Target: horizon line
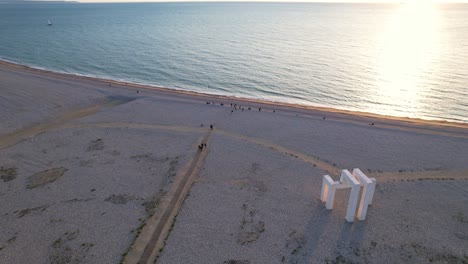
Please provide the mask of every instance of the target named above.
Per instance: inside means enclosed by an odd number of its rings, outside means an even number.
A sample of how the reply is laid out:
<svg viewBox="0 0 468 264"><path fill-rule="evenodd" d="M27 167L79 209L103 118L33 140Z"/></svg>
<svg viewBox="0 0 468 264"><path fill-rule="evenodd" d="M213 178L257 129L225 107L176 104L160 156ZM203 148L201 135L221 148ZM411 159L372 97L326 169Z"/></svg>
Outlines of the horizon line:
<svg viewBox="0 0 468 264"><path fill-rule="evenodd" d="M0 1L0 3L26 3L33 2L38 3L42 2L71 3L80 3L84 4L89 3L312 3L335 4L404 4L411 4L415 2L421 2L421 1L395 0L380 0L382 1L374 0L363 1L357 0L346 0L342 1L328 0L296 0L292 1L282 0L225 0L227 1L219 0L139 0L135 1L127 0L108 0L99 0L95 1L93 0L89 1L87 0L83 1L77 0L39 0L9 1ZM422 2L433 4L467 4L468 0L431 0L427 1L422 1Z"/></svg>

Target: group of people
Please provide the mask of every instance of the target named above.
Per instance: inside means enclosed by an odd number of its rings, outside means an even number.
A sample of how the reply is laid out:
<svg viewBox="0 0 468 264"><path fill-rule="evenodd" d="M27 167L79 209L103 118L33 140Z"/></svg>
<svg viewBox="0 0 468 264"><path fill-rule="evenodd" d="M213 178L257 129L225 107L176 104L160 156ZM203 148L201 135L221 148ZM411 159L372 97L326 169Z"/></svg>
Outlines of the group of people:
<svg viewBox="0 0 468 264"><path fill-rule="evenodd" d="M198 145L198 149L201 151L207 146L206 143L202 143ZM213 128L213 124L210 124L210 129L213 130L214 126ZM201 124L202 127L205 125Z"/></svg>
<svg viewBox="0 0 468 264"><path fill-rule="evenodd" d="M238 105L235 103L231 103L230 106L232 108L234 108L234 110L231 110L231 114L232 113L236 110L239 110L244 111L246 108L240 105ZM214 106L215 102L206 102L206 104L213 104ZM252 110L252 108L251 107L247 107L247 110ZM260 107L259 106L258 111L260 111L263 109ZM220 103L221 106L224 106L224 103ZM276 112L274 109L273 112Z"/></svg>
<svg viewBox="0 0 468 264"><path fill-rule="evenodd" d="M199 150L202 151L205 146L206 148L206 143L200 143L202 144L198 145Z"/></svg>
<svg viewBox="0 0 468 264"><path fill-rule="evenodd" d="M213 130L214 127L211 123L210 126L210 130ZM205 125L203 124L199 125L202 127Z"/></svg>

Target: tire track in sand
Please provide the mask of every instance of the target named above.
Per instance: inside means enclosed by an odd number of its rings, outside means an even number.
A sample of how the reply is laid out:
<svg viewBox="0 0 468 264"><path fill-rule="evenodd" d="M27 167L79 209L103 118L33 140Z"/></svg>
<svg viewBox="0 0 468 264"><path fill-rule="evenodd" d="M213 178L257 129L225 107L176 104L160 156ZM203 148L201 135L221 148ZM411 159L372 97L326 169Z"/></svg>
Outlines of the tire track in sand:
<svg viewBox="0 0 468 264"><path fill-rule="evenodd" d="M12 133L0 137L0 149L6 148L16 144L28 138L33 137L50 130L58 128L67 122L76 119L91 115L105 108L113 107L134 100L130 98L118 98L110 98L103 102L95 105L67 113L59 117L53 121L48 123L43 123L18 130Z"/></svg>
<svg viewBox="0 0 468 264"><path fill-rule="evenodd" d="M209 151L205 146L202 150L198 149L193 158L187 162L181 170L177 174L173 184L169 192L161 199L159 212L156 213L147 220L140 234L137 238L124 258L122 263L137 263L141 264L154 263L165 246L165 241L170 232L181 207L199 171L202 167L205 159ZM206 144L212 132L208 131L204 137L199 142Z"/></svg>
<svg viewBox="0 0 468 264"><path fill-rule="evenodd" d="M222 135L256 144L279 152L285 154L292 156L321 169L329 173L335 174L339 174L341 170L337 167L333 165L328 162L318 159L320 158L310 156L305 154L279 145L269 141L257 138L251 137L230 132L222 130L217 130L216 132Z"/></svg>
<svg viewBox="0 0 468 264"><path fill-rule="evenodd" d="M180 132L193 132L204 133L206 132L206 128L189 127L183 126L164 125L156 124L140 123L118 122L102 122L98 123L80 123L66 124L60 127L57 127L57 129L74 128L122 128L145 129L156 129L173 131Z"/></svg>
<svg viewBox="0 0 468 264"><path fill-rule="evenodd" d="M214 133L255 144L259 145L290 156L303 160L303 161L321 169L328 173L339 174L341 170L327 161L320 160L319 158L311 156L305 154L279 145L269 141L258 138L251 137L223 130L215 129ZM181 132L194 132L203 133L207 130L204 128L166 125L138 123L118 122L111 122L105 123L94 123L68 124L60 128L89 128L93 127L106 128L124 128L122 127L141 129L157 129Z"/></svg>
<svg viewBox="0 0 468 264"><path fill-rule="evenodd" d="M340 175L339 174L341 170L327 161L323 161L316 157L307 155L298 151L292 150L269 141L262 139L243 135L219 129L217 129L211 132L218 134L240 140L259 145L273 150L302 160L307 163L319 168L329 173ZM103 122L99 123L91 123L67 124L57 128L57 129L72 128L122 128L149 129L157 129L181 132L193 132L202 133L206 132L206 128L166 125L154 124L140 123L118 122Z"/></svg>
<svg viewBox="0 0 468 264"><path fill-rule="evenodd" d="M379 183L393 182L412 181L427 181L450 180L468 180L468 169L460 169L458 170L446 170L428 171L428 170L409 172L390 172L374 173L370 173L367 175L376 178Z"/></svg>
<svg viewBox="0 0 468 264"><path fill-rule="evenodd" d="M214 133L255 144L268 148L286 155L289 155L321 169L330 174L339 175L342 170L328 161L321 160L317 157L312 156L293 150L263 139L252 137L218 129L214 131ZM398 172L374 172L368 173L369 176L377 178L382 182L397 181L426 180L449 179L468 179L468 172L465 170L456 171L450 170L443 170L441 171ZM207 128L168 125L141 123L117 122L103 122L99 123L79 123L56 125L48 129L86 128L123 128L146 129L157 129L180 132L186 132L205 133ZM1 139L0 141L0 150L1 148Z"/></svg>

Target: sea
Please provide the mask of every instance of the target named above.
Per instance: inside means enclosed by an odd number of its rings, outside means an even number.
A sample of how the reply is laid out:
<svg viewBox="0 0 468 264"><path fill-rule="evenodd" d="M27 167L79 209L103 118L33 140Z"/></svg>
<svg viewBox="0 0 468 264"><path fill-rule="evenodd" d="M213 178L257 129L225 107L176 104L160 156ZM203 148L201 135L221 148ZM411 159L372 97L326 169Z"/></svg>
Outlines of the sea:
<svg viewBox="0 0 468 264"><path fill-rule="evenodd" d="M47 70L96 77L210 94L224 95L312 106L320 106L394 116L468 123L468 4L429 4L423 1L417 3L375 4L289 3L205 2L189 3L80 3L46 2L0 3L0 59Z"/></svg>

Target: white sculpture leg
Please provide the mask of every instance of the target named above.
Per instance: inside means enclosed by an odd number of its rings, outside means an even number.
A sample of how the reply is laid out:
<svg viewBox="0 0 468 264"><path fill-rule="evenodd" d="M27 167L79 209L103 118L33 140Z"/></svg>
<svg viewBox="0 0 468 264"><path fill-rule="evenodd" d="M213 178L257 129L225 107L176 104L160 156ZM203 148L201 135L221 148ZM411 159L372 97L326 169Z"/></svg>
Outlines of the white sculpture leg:
<svg viewBox="0 0 468 264"><path fill-rule="evenodd" d="M326 209L330 210L333 209L334 198L335 194L336 188L335 189L333 185L329 190L326 203Z"/></svg>
<svg viewBox="0 0 468 264"><path fill-rule="evenodd" d="M374 178L370 178L372 182L372 185L369 186L369 203L367 204L372 205L373 198L375 189L376 187L376 179Z"/></svg>
<svg viewBox="0 0 468 264"><path fill-rule="evenodd" d="M361 197L357 216L359 220L365 220L367 212L368 206L372 203L373 195L374 193L376 180L374 178L370 179L359 169L358 170L357 168L353 170L353 176L357 179L358 179L360 183L363 187L363 191Z"/></svg>
<svg viewBox="0 0 468 264"><path fill-rule="evenodd" d="M326 208L328 209L332 209L333 207L335 193L338 182L334 182L330 176L329 175L325 175L323 179L323 183L322 187L321 198L322 202L326 202Z"/></svg>
<svg viewBox="0 0 468 264"><path fill-rule="evenodd" d="M356 178L354 178L348 170L342 170L341 177L351 188L351 191L348 203L348 206L346 216L346 220L349 222L353 222L355 217L356 209L358 201L360 188L360 184Z"/></svg>
<svg viewBox="0 0 468 264"><path fill-rule="evenodd" d="M326 202L326 198L328 193L329 187L329 183L332 182L331 177L328 175L324 175L323 178L321 193L321 194L320 198L322 202Z"/></svg>

